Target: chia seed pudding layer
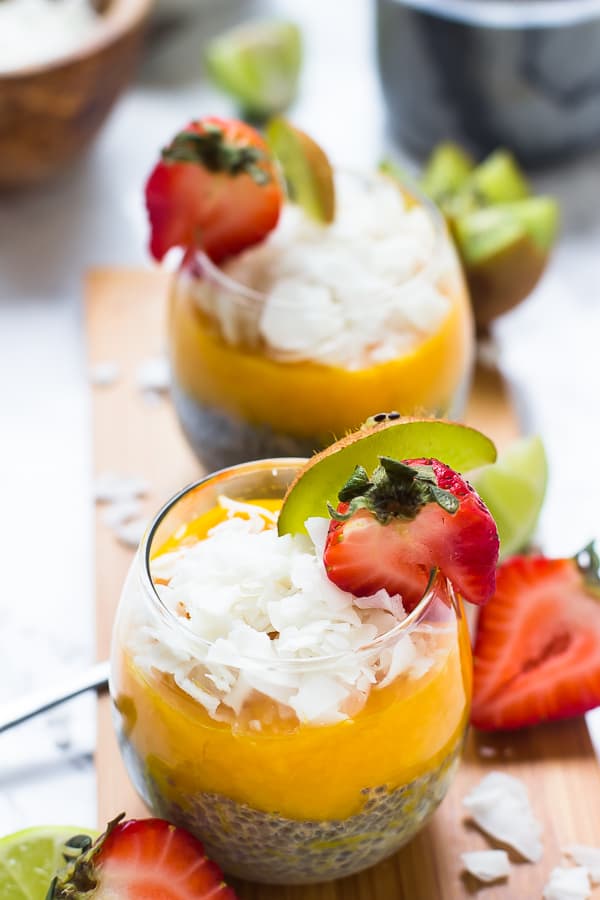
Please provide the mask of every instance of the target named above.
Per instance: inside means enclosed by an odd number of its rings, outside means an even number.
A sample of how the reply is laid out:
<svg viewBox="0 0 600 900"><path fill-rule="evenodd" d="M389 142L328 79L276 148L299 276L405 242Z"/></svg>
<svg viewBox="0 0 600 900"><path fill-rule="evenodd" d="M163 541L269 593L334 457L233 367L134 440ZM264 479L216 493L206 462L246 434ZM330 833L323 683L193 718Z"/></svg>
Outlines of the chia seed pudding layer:
<svg viewBox="0 0 600 900"><path fill-rule="evenodd" d="M174 383L172 397L181 426L195 454L208 471L213 471L253 459L292 457L309 457L332 441L333 435L326 437L297 438L288 434L277 432L267 425L255 425L196 400Z"/></svg>
<svg viewBox="0 0 600 900"><path fill-rule="evenodd" d="M394 853L413 838L435 811L447 792L458 767L463 741L462 737L440 765L405 785L390 789L385 784L362 789L363 806L359 812L345 819L331 820L297 820L256 809L225 796L207 792L171 799L177 795L176 774L151 757L145 766L130 744L123 749L130 776L140 794L152 813L189 830L201 840L209 857L215 860L228 875L251 881L275 884L303 884L323 882L345 877L372 866ZM161 786L154 776L153 771L160 771Z"/></svg>
<svg viewBox="0 0 600 900"><path fill-rule="evenodd" d="M174 382L171 391L174 405L183 431L197 457L209 472L254 459L292 457L308 458L341 436L332 434L300 438L274 430L266 424L253 424L197 400ZM430 413L433 418L445 415L452 419L459 418L466 404L469 382L466 378L458 392L450 410L436 410ZM401 415L413 415L415 410L400 411ZM380 409L374 409L372 413L378 413ZM355 428L362 423L356 422Z"/></svg>

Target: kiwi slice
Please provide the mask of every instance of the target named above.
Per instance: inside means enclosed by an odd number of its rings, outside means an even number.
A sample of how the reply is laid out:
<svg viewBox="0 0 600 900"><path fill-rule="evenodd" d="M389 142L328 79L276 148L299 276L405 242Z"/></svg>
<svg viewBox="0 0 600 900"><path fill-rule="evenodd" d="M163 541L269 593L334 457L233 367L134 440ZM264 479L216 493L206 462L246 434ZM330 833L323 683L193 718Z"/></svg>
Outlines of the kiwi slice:
<svg viewBox="0 0 600 900"><path fill-rule="evenodd" d="M459 248L461 256L466 266L478 264L519 240L524 236L528 236L536 247L545 254L549 251L555 239L558 226L558 206L553 198L539 196L514 203L510 203L487 207L454 219L452 223L452 230Z"/></svg>
<svg viewBox="0 0 600 900"><path fill-rule="evenodd" d="M359 464L369 471L374 471L380 456L388 456L399 460L424 457L438 458L456 470L464 472L495 461L497 452L492 441L480 432L468 426L441 420L428 419L424 420L397 418L396 412L390 418L382 414L372 417L370 422L384 417L383 421L351 433L312 458L299 473L287 492L278 520L278 533L305 533L305 521L311 516L328 516L327 503L335 504L338 492Z"/></svg>
<svg viewBox="0 0 600 900"><path fill-rule="evenodd" d="M233 97L249 118L261 120L285 110L292 102L296 94L302 59L301 35L297 26L291 22L273 21L264 21L240 25L213 40L207 47L205 60L208 71L217 85Z"/></svg>
<svg viewBox="0 0 600 900"><path fill-rule="evenodd" d="M271 119L266 128L266 136L268 144L281 165L291 200L301 206L310 217L320 223L329 223L333 221L335 212L335 191L332 167L323 149L308 135L282 117Z"/></svg>
<svg viewBox="0 0 600 900"><path fill-rule="evenodd" d="M525 199L531 195L529 186L522 172L511 153L505 150L497 150L476 166L467 182L463 185L463 189L473 193L481 204L488 204L493 205L513 202Z"/></svg>
<svg viewBox="0 0 600 900"><path fill-rule="evenodd" d="M420 180L420 185L423 191L436 202L443 206L445 200L454 195L460 190L467 180L475 165L471 157L459 146L450 142L443 142L436 147L430 157Z"/></svg>

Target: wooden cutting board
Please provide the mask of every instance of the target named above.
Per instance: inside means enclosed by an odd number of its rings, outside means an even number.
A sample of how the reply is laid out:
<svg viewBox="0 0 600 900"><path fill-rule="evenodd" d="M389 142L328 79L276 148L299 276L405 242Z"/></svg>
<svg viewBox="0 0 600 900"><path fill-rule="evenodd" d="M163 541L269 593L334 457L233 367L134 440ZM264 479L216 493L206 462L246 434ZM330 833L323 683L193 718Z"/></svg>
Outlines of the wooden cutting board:
<svg viewBox="0 0 600 900"><path fill-rule="evenodd" d="M239 896L245 900L452 900L481 895L487 900L534 900L540 896L550 870L561 862L560 848L575 842L600 846L600 772L583 718L506 736L479 736L472 732L455 785L425 831L392 858L359 875L335 883L299 888L239 884ZM128 270L97 270L87 280L87 328L90 363L114 359L121 368L117 384L93 389L94 466L96 473L108 471L143 476L152 487L146 503L148 517L176 491L202 473L184 441L167 397L150 404L136 385L136 370L141 362L164 351L166 277L160 273ZM543 824L545 853L542 862L536 865L519 862L515 856L509 881L486 887L460 872L461 851L490 848L488 840L466 820L460 801L467 791L491 770L499 768L523 779L528 787L536 814ZM99 701L97 760L99 820L102 824L123 809L129 816L146 814L128 781L113 734L108 697ZM112 622L125 574L133 554L118 543L103 521L100 508L96 518L96 588L98 655L101 660L108 655ZM500 377L490 370L478 371L465 420L485 431L502 447L519 432L517 418Z"/></svg>

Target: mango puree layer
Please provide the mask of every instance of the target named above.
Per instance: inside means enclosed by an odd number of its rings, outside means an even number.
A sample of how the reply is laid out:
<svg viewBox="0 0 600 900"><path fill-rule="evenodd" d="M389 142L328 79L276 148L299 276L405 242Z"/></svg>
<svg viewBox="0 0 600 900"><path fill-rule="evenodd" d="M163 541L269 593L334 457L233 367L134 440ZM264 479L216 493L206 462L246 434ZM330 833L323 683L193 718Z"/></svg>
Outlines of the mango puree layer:
<svg viewBox="0 0 600 900"><path fill-rule="evenodd" d="M447 414L469 374L473 356L474 339L469 299L461 275L456 275L443 292L450 298L450 309L437 331L394 360L355 370L309 362L280 362L257 349L227 343L220 333L218 323L202 312L194 298L194 293L203 290L200 280L192 284L182 277L173 287L170 303L170 354L177 384L194 399L256 425L267 425L274 430L300 438L321 437L325 443L333 435L340 436L376 412L383 410L398 410L404 415L427 414Z"/></svg>
<svg viewBox="0 0 600 900"><path fill-rule="evenodd" d="M365 789L384 785L391 791L441 767L456 751L466 726L471 688L471 659L468 632L461 608L456 629L431 627L427 638L440 656L432 668L417 680L402 675L384 689L372 690L364 707L350 719L333 725L312 726L278 713L276 703L257 693L234 723L215 721L195 699L177 687L170 675L138 668L131 653L123 646L114 673L115 702L123 734L165 796L164 801L186 807L195 795L206 792L225 796L265 812L275 812L288 818L326 820L346 818L359 812L365 801ZM205 536L207 530L224 516L222 510L212 510L183 529L161 549L160 553ZM249 724L257 719L262 723L259 732Z"/></svg>

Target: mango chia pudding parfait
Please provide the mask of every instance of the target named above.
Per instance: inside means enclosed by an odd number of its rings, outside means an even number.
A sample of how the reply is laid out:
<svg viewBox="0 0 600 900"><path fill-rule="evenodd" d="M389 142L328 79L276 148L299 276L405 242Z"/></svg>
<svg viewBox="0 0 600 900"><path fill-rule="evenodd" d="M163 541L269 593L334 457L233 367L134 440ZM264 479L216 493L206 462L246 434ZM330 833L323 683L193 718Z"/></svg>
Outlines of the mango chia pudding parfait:
<svg viewBox="0 0 600 900"><path fill-rule="evenodd" d="M468 469L494 460L494 446L478 431L443 421L390 420L356 432L310 460L276 459L246 463L212 474L178 495L156 516L128 576L115 625L111 682L116 724L124 758L134 785L152 812L192 831L227 874L262 882L305 883L336 879L372 865L412 839L446 794L457 766L469 712L471 685L470 643L461 598L483 604L493 592L499 540L493 519L473 490L448 464L428 455L433 449L455 466Z"/></svg>
<svg viewBox="0 0 600 900"><path fill-rule="evenodd" d="M469 301L459 263L441 215L427 199L382 172L365 175L333 171L323 151L308 136L279 119L267 131L269 143L246 125L204 118L176 136L149 179L146 194L151 226L151 252L159 260L175 245L183 248L186 256L170 291L169 344L175 404L184 430L201 461L211 469L261 457L308 455L361 424L375 408L396 410L403 415L458 415L463 407L473 359L473 326ZM288 186L287 197L282 187L282 170Z"/></svg>

